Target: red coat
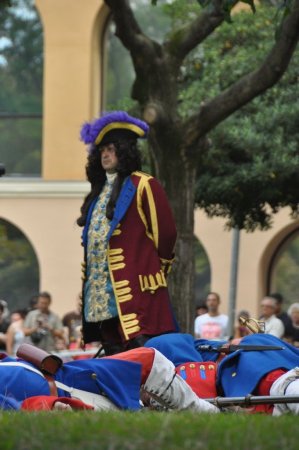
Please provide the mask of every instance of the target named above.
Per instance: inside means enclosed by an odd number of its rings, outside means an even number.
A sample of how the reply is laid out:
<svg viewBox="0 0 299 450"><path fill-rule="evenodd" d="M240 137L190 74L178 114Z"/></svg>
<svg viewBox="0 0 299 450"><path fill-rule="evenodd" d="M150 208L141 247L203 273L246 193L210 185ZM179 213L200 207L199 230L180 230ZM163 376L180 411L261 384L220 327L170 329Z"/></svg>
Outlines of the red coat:
<svg viewBox="0 0 299 450"><path fill-rule="evenodd" d="M120 220L112 220L112 233L109 239L107 252L108 266L116 300L124 341L129 340L141 334L153 336L177 330L170 304L166 278L171 266L174 256L173 252L176 239L176 229L174 219L165 192L156 179L149 175L141 172L133 172L119 197L116 207L115 216L121 209ZM93 323L88 323L83 320L83 335L85 343L97 340L97 325ZM120 203L125 198L128 185L131 192L131 197L123 211Z"/></svg>

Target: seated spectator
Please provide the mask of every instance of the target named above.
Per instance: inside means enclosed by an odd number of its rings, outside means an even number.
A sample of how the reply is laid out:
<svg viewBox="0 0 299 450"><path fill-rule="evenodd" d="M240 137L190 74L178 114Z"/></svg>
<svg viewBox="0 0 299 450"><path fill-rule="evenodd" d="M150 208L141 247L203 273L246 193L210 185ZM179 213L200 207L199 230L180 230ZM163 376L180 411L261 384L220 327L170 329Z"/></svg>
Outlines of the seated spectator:
<svg viewBox="0 0 299 450"><path fill-rule="evenodd" d="M24 330L25 336L29 336L32 344L40 348L49 352L56 350L56 338L64 338L64 331L62 323L59 317L50 310L51 298L50 294L46 292L39 293L39 295L36 309L29 312L26 317L24 324Z"/></svg>
<svg viewBox="0 0 299 450"><path fill-rule="evenodd" d="M9 326L6 334L7 338L6 343L6 352L11 356L15 356L18 348L25 340L25 336L23 328L23 324L27 313L25 310L17 310L11 313L11 322Z"/></svg>
<svg viewBox="0 0 299 450"><path fill-rule="evenodd" d="M293 326L292 321L290 317L287 312L284 312L282 308L284 300L283 296L279 293L272 293L268 296L276 301L276 308L275 313L277 318L278 318L283 322L285 330L283 338L285 340L292 343L294 339L295 330Z"/></svg>
<svg viewBox="0 0 299 450"><path fill-rule="evenodd" d="M293 341L293 345L297 347L299 347L299 303L294 303L292 304L291 304L288 310L288 315L290 316L294 330Z"/></svg>
<svg viewBox="0 0 299 450"><path fill-rule="evenodd" d="M262 299L261 304L261 320L263 320L265 324L265 333L270 334L281 339L285 332L283 322L275 316L276 307L277 303L275 299L267 296Z"/></svg>
<svg viewBox="0 0 299 450"><path fill-rule="evenodd" d="M196 338L211 339L222 339L228 336L228 332L227 328L228 324L228 315L220 314L219 310L220 300L220 296L216 293L212 292L208 294L206 301L208 312L199 316L195 319L194 330L195 336Z"/></svg>

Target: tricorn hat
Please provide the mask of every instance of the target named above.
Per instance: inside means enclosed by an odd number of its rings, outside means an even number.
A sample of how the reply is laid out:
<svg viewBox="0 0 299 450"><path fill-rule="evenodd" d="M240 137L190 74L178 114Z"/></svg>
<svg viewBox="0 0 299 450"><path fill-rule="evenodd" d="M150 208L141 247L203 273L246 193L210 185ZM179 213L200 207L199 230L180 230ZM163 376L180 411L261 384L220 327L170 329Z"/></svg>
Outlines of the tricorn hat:
<svg viewBox="0 0 299 450"><path fill-rule="evenodd" d="M122 138L129 139L146 138L149 128L149 126L143 121L133 117L123 111L113 111L112 113L107 113L101 117L89 123L86 123L82 126L80 135L82 141L86 144L104 145L115 141Z"/></svg>

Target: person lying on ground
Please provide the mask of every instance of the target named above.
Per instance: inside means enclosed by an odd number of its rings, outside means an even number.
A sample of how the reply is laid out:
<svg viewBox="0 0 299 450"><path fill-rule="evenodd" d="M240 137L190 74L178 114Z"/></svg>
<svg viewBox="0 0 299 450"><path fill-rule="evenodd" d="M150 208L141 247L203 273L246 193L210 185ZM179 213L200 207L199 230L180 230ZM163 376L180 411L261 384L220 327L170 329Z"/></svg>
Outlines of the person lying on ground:
<svg viewBox="0 0 299 450"><path fill-rule="evenodd" d="M53 408L57 402L66 404L75 408L74 399L83 402L77 406L84 409L86 405L96 410L131 410L135 411L141 408L141 394L145 398L152 398L173 410L190 410L200 413L204 412L213 413L219 412L218 408L197 396L186 382L177 374L173 363L155 349L141 347L114 356L95 359L73 361L65 363L52 375L47 374L37 365L22 359L11 358L3 353L0 363L0 394L2 398L1 405L3 409L22 409L32 410Z"/></svg>
<svg viewBox="0 0 299 450"><path fill-rule="evenodd" d="M240 344L243 348L230 347L235 351L228 353L230 342L223 342L198 339L194 339L190 334L171 333L150 339L145 345L158 350L174 364L177 372L192 388L195 393L202 398L222 396L227 397L243 397L248 395L269 396L299 396L299 350L292 345L274 336L267 334L254 334L246 336L240 340ZM251 412L264 412L270 414L277 415L288 412L299 415L299 403L286 403L273 406L268 404L253 407ZM223 352L218 350L222 348Z"/></svg>

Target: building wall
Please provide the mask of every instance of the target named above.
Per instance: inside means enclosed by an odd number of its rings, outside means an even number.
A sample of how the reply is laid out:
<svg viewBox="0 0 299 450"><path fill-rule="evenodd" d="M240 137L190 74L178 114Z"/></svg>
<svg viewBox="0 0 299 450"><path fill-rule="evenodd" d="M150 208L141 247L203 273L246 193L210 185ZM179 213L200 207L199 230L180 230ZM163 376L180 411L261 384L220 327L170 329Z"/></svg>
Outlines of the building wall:
<svg viewBox="0 0 299 450"><path fill-rule="evenodd" d="M108 10L101 0L34 0L44 28L44 83L43 106L43 138L42 175L44 180L84 180L85 151L79 139L79 131L82 123L96 116L99 112L101 89L100 63L101 47L101 30L107 18Z"/></svg>
<svg viewBox="0 0 299 450"><path fill-rule="evenodd" d="M63 314L74 308L77 297L81 289L81 261L83 261L83 250L80 237L82 231L75 223L78 216L83 197L87 190L87 182L53 182L21 180L15 181L0 179L0 218L9 221L23 232L32 246L38 259L40 274L40 291L49 291L52 295L53 310L59 314ZM29 299L24 299L24 307L28 305Z"/></svg>
<svg viewBox="0 0 299 450"><path fill-rule="evenodd" d="M82 123L98 115L101 95L101 43L102 29L109 13L102 0L35 0L44 28L44 51L45 57L44 74L43 163L41 180L8 180L0 177L0 217L20 228L30 241L37 255L40 267L40 289L50 291L53 296L53 310L62 314L74 308L77 295L81 287L81 272L82 248L80 244L80 230L75 224L82 200L88 189L85 179L84 169L86 158L84 146L79 140L79 130ZM273 228L266 232L257 231L252 234L241 232L236 310L247 309L254 315L258 315L258 302L266 292L266 281L270 259L281 240L292 230L299 227L299 221L291 221L287 210L283 210L275 216ZM212 278L211 283L212 290L219 292L222 298L221 312L227 312L230 274L232 233L224 230L224 219L207 219L202 211L195 211L195 233L204 247L210 262Z"/></svg>

